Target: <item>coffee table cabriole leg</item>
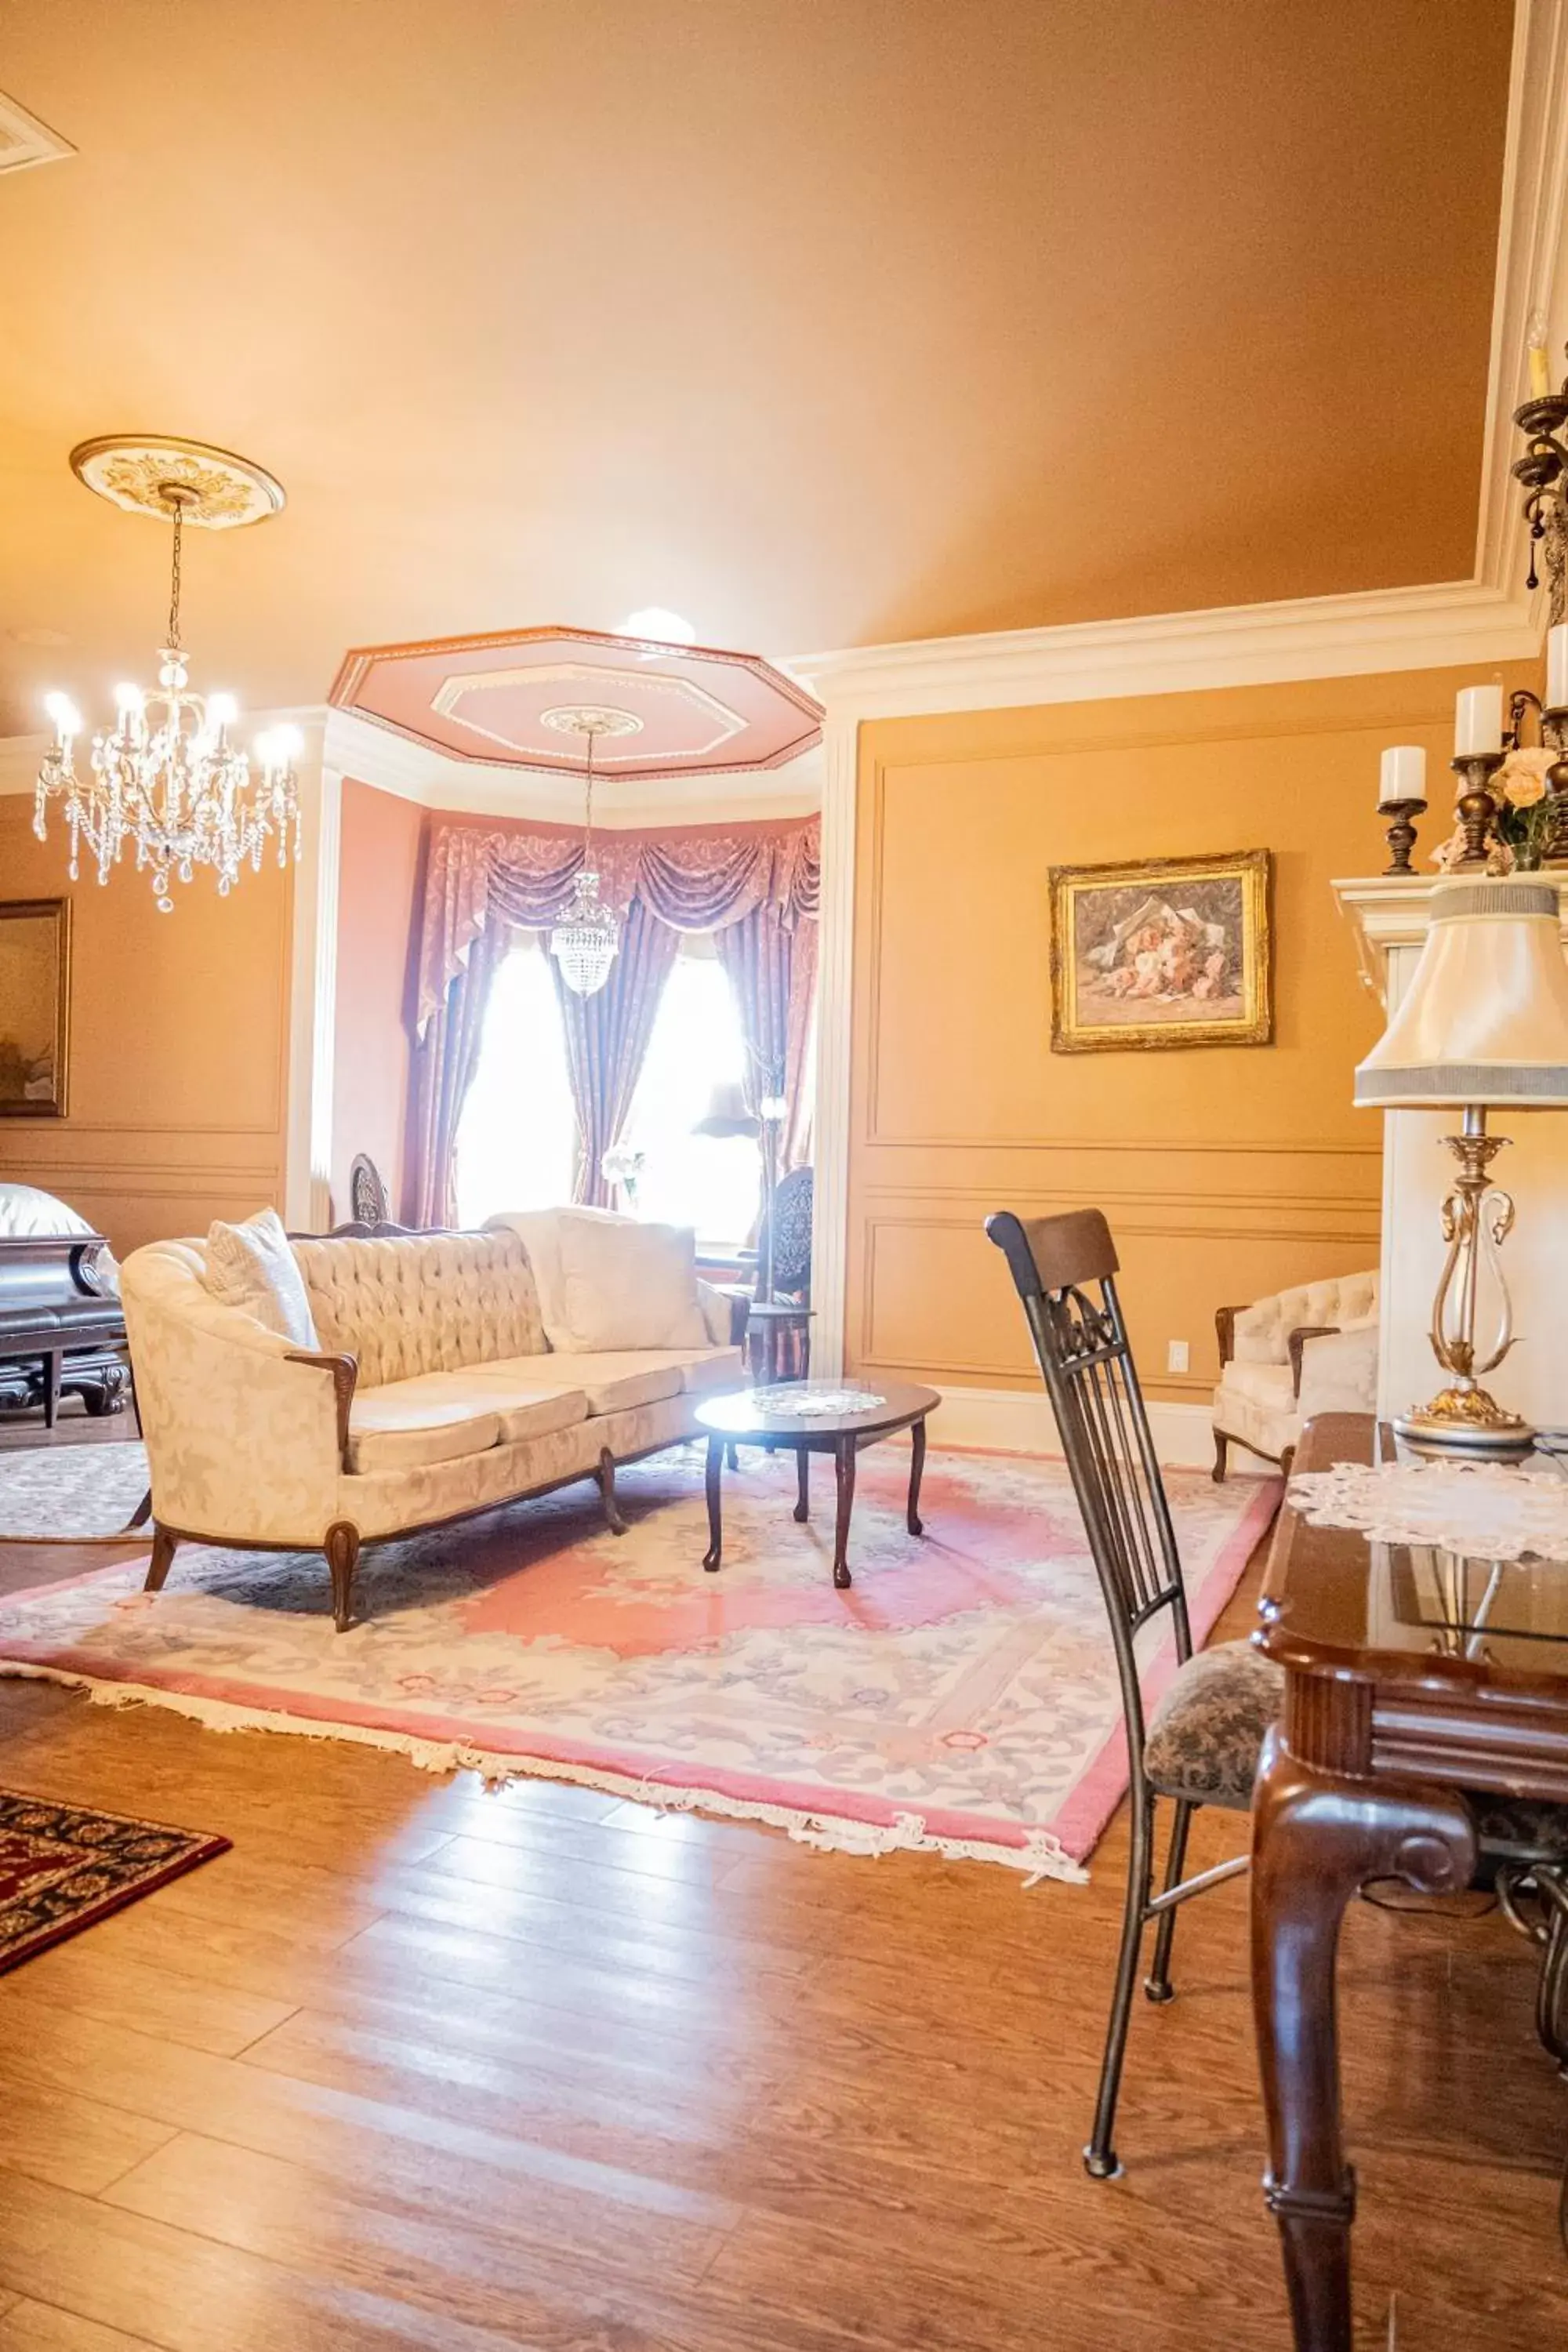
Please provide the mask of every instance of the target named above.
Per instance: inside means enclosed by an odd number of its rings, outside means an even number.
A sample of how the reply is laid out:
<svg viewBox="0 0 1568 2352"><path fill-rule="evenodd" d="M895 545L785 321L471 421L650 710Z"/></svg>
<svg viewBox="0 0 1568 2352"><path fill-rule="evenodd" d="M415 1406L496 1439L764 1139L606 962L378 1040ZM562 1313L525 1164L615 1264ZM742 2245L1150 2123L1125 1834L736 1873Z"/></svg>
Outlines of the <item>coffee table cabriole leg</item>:
<svg viewBox="0 0 1568 2352"><path fill-rule="evenodd" d="M710 1572L717 1571L721 1563L721 1494L725 1443L721 1435L713 1433L709 1436L706 1469L706 1486L710 1535L710 1545L703 1559L703 1568Z"/></svg>
<svg viewBox="0 0 1568 2352"><path fill-rule="evenodd" d="M793 1515L795 1522L805 1523L809 1517L809 1450L804 1444L796 1447L797 1482L797 1500Z"/></svg>
<svg viewBox="0 0 1568 2352"><path fill-rule="evenodd" d="M911 1463L907 1510L907 1527L910 1533L917 1537L923 1535L923 1524L919 1514L919 1500L926 1451L926 1428L923 1417L915 1422L911 1429Z"/></svg>
<svg viewBox="0 0 1568 2352"><path fill-rule="evenodd" d="M855 1434L849 1433L837 1438L835 1447L837 1508L833 1578L834 1587L842 1590L850 1588L852 1580L847 1559L847 1549L855 1492L857 1444Z"/></svg>

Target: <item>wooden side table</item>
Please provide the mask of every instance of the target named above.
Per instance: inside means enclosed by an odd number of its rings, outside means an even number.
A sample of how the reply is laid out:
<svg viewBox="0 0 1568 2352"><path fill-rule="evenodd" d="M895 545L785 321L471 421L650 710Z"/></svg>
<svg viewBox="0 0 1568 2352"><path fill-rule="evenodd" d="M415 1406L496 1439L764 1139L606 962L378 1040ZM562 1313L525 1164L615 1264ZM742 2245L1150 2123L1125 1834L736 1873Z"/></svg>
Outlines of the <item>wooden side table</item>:
<svg viewBox="0 0 1568 2352"><path fill-rule="evenodd" d="M782 1368L784 1349L790 1335L800 1334L802 1344L802 1370L797 1376L804 1379L809 1369L809 1335L812 1309L795 1302L751 1302L748 1311L745 1339L746 1368L754 1385L770 1386L791 1375Z"/></svg>

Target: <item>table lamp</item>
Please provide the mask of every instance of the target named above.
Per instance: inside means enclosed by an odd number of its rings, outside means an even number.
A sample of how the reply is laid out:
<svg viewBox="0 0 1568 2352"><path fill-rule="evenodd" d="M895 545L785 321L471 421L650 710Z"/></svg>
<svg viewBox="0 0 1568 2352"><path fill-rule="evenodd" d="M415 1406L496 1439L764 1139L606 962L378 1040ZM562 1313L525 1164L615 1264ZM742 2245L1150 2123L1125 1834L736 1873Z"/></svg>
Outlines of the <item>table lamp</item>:
<svg viewBox="0 0 1568 2352"><path fill-rule="evenodd" d="M1489 1180L1489 1164L1509 1139L1488 1134L1487 1109L1568 1108L1568 980L1555 882L1519 874L1507 878L1447 881L1434 887L1427 936L1411 983L1381 1040L1355 1072L1354 1101L1374 1108L1461 1108L1462 1132L1443 1138L1460 1167L1441 1211L1447 1252L1433 1306L1430 1343L1449 1381L1428 1403L1394 1421L1396 1433L1418 1448L1486 1458L1527 1452L1533 1433L1522 1419L1501 1407L1479 1382L1503 1360L1513 1340L1511 1309L1497 1252L1514 1223L1514 1202ZM1497 1282L1499 1300L1496 1327L1484 1345L1477 1338L1479 1281L1484 1260Z"/></svg>

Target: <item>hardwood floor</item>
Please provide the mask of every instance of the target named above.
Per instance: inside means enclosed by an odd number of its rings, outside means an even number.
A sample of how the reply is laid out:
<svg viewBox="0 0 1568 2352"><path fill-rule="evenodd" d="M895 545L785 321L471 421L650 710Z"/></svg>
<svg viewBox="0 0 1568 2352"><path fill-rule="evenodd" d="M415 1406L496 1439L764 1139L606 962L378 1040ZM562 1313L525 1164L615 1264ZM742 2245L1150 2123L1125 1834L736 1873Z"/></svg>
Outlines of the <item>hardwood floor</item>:
<svg viewBox="0 0 1568 2352"><path fill-rule="evenodd" d="M1261 2204L1259 2122L1247 2016L1244 1890L1228 1885L1186 1912L1176 1933L1178 2001L1136 2018L1120 2138L1126 2177L1097 2186L1080 2171L1115 1942L1124 1834L1112 1827L1088 1887L1037 1886L981 1864L816 1855L763 1828L670 1815L542 1780L493 1793L353 1745L206 1731L157 1709L100 1709L53 1685L0 1680L0 1783L228 1832L236 1851L0 1980L0 2352L1277 2352L1288 2343L1274 2233ZM1363 1904L1348 1922L1343 1975L1349 2121L1363 2190L1355 2252L1364 2345L1477 2352L1568 2339L1568 2271L1554 2221L1568 2099L1533 2039L1531 1955L1497 1921L1394 1916ZM70 1549L0 1547L0 1581L11 1587L91 1564ZM1245 1824L1201 1817L1197 1860L1236 1850ZM1251 1579L1226 1629L1247 1623Z"/></svg>

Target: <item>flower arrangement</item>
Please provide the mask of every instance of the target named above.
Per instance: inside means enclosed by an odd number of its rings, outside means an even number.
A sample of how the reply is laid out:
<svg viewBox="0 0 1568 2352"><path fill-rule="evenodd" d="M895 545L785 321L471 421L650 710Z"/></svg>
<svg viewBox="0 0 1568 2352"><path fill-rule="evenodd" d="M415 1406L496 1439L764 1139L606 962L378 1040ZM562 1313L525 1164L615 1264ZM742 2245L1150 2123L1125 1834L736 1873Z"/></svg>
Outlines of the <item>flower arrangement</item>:
<svg viewBox="0 0 1568 2352"><path fill-rule="evenodd" d="M1489 788L1496 803L1488 870L1499 873L1537 870L1542 864L1554 821L1548 773L1560 754L1549 748L1511 749L1491 779ZM1464 857L1464 829L1460 826L1434 854L1434 862L1447 871Z"/></svg>
<svg viewBox="0 0 1568 2352"><path fill-rule="evenodd" d="M626 1196L628 1206L635 1209L638 1179L646 1160L646 1151L618 1141L607 1148L601 1158L601 1172L607 1182L620 1187Z"/></svg>

